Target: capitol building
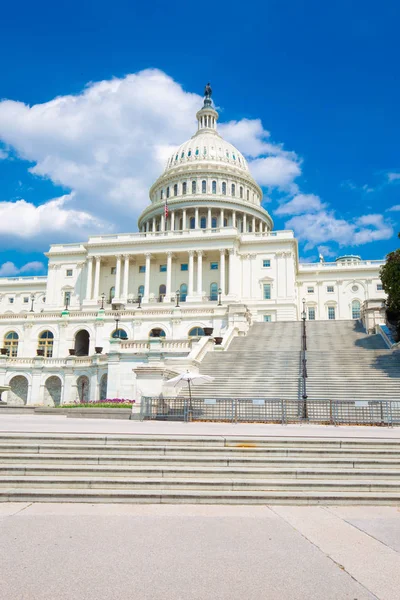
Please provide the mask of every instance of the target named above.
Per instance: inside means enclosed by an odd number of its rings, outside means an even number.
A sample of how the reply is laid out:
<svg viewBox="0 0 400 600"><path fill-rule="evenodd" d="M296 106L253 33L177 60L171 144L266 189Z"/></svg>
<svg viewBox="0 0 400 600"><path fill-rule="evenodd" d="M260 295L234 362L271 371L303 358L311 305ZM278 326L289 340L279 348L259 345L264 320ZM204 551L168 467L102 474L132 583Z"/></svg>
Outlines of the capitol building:
<svg viewBox="0 0 400 600"><path fill-rule="evenodd" d="M378 275L383 261L363 260L358 256L341 256L333 262L300 263L297 243L292 231L275 231L271 216L262 206L263 192L252 176L245 156L218 134L218 114L207 91L203 105L197 113L198 130L169 157L164 171L150 189L148 206L138 218L138 232L94 236L80 243L52 245L48 252L48 275L41 277L8 277L0 279L0 385L9 387L2 397L10 404L54 405L87 399L94 400L118 397L140 400L142 395L156 395L162 392L167 379L186 369L201 369L201 361L208 352L224 352L235 337L244 336L255 322L300 321L304 315L308 320L341 320L362 319L367 330L382 322L382 301L386 298Z"/></svg>

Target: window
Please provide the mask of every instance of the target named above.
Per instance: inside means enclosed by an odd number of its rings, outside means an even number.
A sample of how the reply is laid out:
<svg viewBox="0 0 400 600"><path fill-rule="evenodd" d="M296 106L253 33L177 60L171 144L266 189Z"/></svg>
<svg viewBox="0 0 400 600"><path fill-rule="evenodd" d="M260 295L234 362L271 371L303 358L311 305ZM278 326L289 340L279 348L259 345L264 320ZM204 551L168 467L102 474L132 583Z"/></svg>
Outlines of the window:
<svg viewBox="0 0 400 600"><path fill-rule="evenodd" d="M160 272L166 272L167 270L167 265L165 264L161 265L160 266Z"/></svg>
<svg viewBox="0 0 400 600"><path fill-rule="evenodd" d="M243 198L243 188L244 187L240 186L240 198Z"/></svg>
<svg viewBox="0 0 400 600"><path fill-rule="evenodd" d="M264 322L270 322L272 321L271 316L272 315L267 314L266 313L263 317Z"/></svg>
<svg viewBox="0 0 400 600"><path fill-rule="evenodd" d="M271 262L270 259L264 259L263 262L263 268L268 268L271 266Z"/></svg>
<svg viewBox="0 0 400 600"><path fill-rule="evenodd" d="M377 284L376 288L378 292L379 291L383 291L383 286L380 282L380 284Z"/></svg>
<svg viewBox="0 0 400 600"><path fill-rule="evenodd" d="M266 299L271 299L271 284L263 284L263 298Z"/></svg>
<svg viewBox="0 0 400 600"><path fill-rule="evenodd" d="M246 193L247 201L249 201L249 191L248 189Z"/></svg>
<svg viewBox="0 0 400 600"><path fill-rule="evenodd" d="M314 293L314 287L312 286L308 286L307 289L307 293L311 294Z"/></svg>
<svg viewBox="0 0 400 600"><path fill-rule="evenodd" d="M227 218L224 218L223 225L225 227L227 227L228 223L228 222Z"/></svg>
<svg viewBox="0 0 400 600"><path fill-rule="evenodd" d="M216 194L217 192L217 183L214 179L214 181L212 181L212 194Z"/></svg>
<svg viewBox="0 0 400 600"><path fill-rule="evenodd" d="M182 283L180 287L180 300L181 302L185 302L187 297L187 285L184 283Z"/></svg>
<svg viewBox="0 0 400 600"><path fill-rule="evenodd" d="M52 332L47 330L43 332L39 335L38 342L38 348L43 351L43 355L46 357L52 357L53 352L53 348L54 336Z"/></svg>
<svg viewBox="0 0 400 600"><path fill-rule="evenodd" d="M65 291L64 294L64 305L66 306L68 305L69 307L71 300L71 291Z"/></svg>
<svg viewBox="0 0 400 600"><path fill-rule="evenodd" d="M200 227L203 229L207 228L206 227L206 217L201 217L200 222Z"/></svg>
<svg viewBox="0 0 400 600"><path fill-rule="evenodd" d="M192 152L190 148L188 152L188 157L191 157Z"/></svg>
<svg viewBox="0 0 400 600"><path fill-rule="evenodd" d="M207 189L207 184L206 180L203 180L202 183L202 193L206 193Z"/></svg>
<svg viewBox="0 0 400 600"><path fill-rule="evenodd" d="M138 288L138 296L139 296L143 297L144 295L144 285L140 285Z"/></svg>
<svg viewBox="0 0 400 600"><path fill-rule="evenodd" d="M112 302L115 296L115 286L113 286L110 288L109 297L109 303L113 303Z"/></svg>
<svg viewBox="0 0 400 600"><path fill-rule="evenodd" d="M210 269L213 270L218 270L218 262L211 262L210 265Z"/></svg>
<svg viewBox="0 0 400 600"><path fill-rule="evenodd" d="M73 275L73 270L71 269L67 269L66 272L66 276L68 277L72 277Z"/></svg>
<svg viewBox="0 0 400 600"><path fill-rule="evenodd" d="M308 310L308 319L311 320L315 320L315 308L313 307L309 307Z"/></svg>
<svg viewBox="0 0 400 600"><path fill-rule="evenodd" d="M162 283L159 287L159 302L163 302L163 300L166 294L166 286L163 284Z"/></svg>
<svg viewBox="0 0 400 600"><path fill-rule="evenodd" d="M160 199L162 200L164 196L164 191L162 188L160 194Z"/></svg>
<svg viewBox="0 0 400 600"><path fill-rule="evenodd" d="M177 196L178 194L178 185L176 184L174 184L174 196Z"/></svg>
<svg viewBox="0 0 400 600"><path fill-rule="evenodd" d="M145 273L145 265L140 265L139 268L139 273Z"/></svg>
<svg viewBox="0 0 400 600"><path fill-rule="evenodd" d="M119 328L117 329L116 329L112 332L111 337L115 339L122 339L124 340L128 339L128 336L125 330Z"/></svg>
<svg viewBox="0 0 400 600"><path fill-rule="evenodd" d="M206 155L207 153L207 149L205 146L203 149L203 154Z"/></svg>
<svg viewBox="0 0 400 600"><path fill-rule="evenodd" d="M232 184L231 187L231 194L234 198L235 194L235 184Z"/></svg>
<svg viewBox="0 0 400 600"><path fill-rule="evenodd" d="M166 193L167 198L171 197L170 196L170 188L168 187L167 186Z"/></svg>
<svg viewBox="0 0 400 600"><path fill-rule="evenodd" d="M212 217L212 227L213 229L217 228L217 219L216 217Z"/></svg>
<svg viewBox="0 0 400 600"><path fill-rule="evenodd" d="M331 320L335 320L335 307L328 307L328 319Z"/></svg>
<svg viewBox="0 0 400 600"><path fill-rule="evenodd" d="M178 159L178 154L176 154L175 159L176 162Z"/></svg>
<svg viewBox="0 0 400 600"><path fill-rule="evenodd" d="M196 148L195 153L196 156L200 155L199 154L199 150L200 149Z"/></svg>
<svg viewBox="0 0 400 600"><path fill-rule="evenodd" d="M182 268L179 270L184 271L188 271L188 263L182 263L180 267Z"/></svg>
<svg viewBox="0 0 400 600"><path fill-rule="evenodd" d="M13 304L14 302L14 297L9 297L8 300L10 304Z"/></svg>
<svg viewBox="0 0 400 600"><path fill-rule="evenodd" d="M24 297L23 299L23 303L29 303L29 297Z"/></svg>
<svg viewBox="0 0 400 600"><path fill-rule="evenodd" d="M184 157L184 151L182 151L181 155L181 159L185 158Z"/></svg>
<svg viewBox="0 0 400 600"><path fill-rule="evenodd" d="M334 286L329 285L328 287L327 285L327 292L329 293L333 293L334 291Z"/></svg>
<svg viewBox="0 0 400 600"><path fill-rule="evenodd" d="M183 182L182 187L182 194L185 195L186 195L187 191L187 183L185 182Z"/></svg>
<svg viewBox="0 0 400 600"><path fill-rule="evenodd" d="M226 195L226 182L222 182L222 194Z"/></svg>
<svg viewBox="0 0 400 600"><path fill-rule="evenodd" d="M116 267L111 267L111 274L116 274Z"/></svg>
<svg viewBox="0 0 400 600"><path fill-rule="evenodd" d="M189 225L190 229L195 229L195 217L191 217L189 221Z"/></svg>
<svg viewBox="0 0 400 600"><path fill-rule="evenodd" d="M159 328L154 328L150 331L149 336L150 337L155 338L166 337L165 331L163 329Z"/></svg>
<svg viewBox="0 0 400 600"><path fill-rule="evenodd" d="M12 357L16 357L18 353L18 343L19 337L17 333L13 331L12 332L8 332L4 337L4 347L6 348L8 352L8 356Z"/></svg>
<svg viewBox="0 0 400 600"><path fill-rule="evenodd" d="M204 336L204 332L203 328L199 327L195 327L191 329L188 334L189 337L195 337Z"/></svg>
<svg viewBox="0 0 400 600"><path fill-rule="evenodd" d="M211 283L210 288L210 300L213 301L217 301L218 299L218 284L214 282L215 283Z"/></svg>
<svg viewBox="0 0 400 600"><path fill-rule="evenodd" d="M196 181L192 181L192 194L195 194L196 192Z"/></svg>
<svg viewBox="0 0 400 600"><path fill-rule="evenodd" d="M361 305L359 301L357 300L353 300L352 305L352 319L360 319L361 315Z"/></svg>

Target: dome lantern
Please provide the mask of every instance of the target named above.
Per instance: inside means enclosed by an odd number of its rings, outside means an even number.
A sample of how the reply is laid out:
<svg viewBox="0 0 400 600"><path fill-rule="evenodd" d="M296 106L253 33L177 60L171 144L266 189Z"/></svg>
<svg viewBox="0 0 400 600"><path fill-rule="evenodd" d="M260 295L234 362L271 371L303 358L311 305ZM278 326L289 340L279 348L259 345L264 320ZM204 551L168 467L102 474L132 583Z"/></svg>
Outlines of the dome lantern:
<svg viewBox="0 0 400 600"><path fill-rule="evenodd" d="M205 86L204 99L204 103L202 108L197 112L196 117L198 121L198 133L203 133L212 131L216 131L217 127L217 121L219 116L217 111L212 107L212 103L211 98L212 91L209 83Z"/></svg>

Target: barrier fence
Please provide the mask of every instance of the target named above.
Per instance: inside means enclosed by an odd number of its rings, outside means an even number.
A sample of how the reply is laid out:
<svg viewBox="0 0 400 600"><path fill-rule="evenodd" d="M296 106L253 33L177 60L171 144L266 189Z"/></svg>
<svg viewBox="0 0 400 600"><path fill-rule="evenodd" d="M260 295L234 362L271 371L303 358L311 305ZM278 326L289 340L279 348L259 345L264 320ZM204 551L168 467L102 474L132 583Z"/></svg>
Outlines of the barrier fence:
<svg viewBox="0 0 400 600"><path fill-rule="evenodd" d="M277 423L281 424L307 422L323 424L372 425L391 426L400 425L400 400L342 400L316 399L296 400L249 398L200 398L174 397L170 398L148 397L143 397L141 405L141 419L148 420L183 421L183 422L202 421Z"/></svg>

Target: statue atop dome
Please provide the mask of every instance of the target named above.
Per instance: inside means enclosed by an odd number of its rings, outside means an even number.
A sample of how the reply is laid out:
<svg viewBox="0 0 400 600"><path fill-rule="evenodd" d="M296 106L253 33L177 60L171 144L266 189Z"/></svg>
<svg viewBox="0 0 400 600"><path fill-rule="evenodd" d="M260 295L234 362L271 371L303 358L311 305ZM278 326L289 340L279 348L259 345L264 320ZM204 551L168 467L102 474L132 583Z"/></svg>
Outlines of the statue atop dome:
<svg viewBox="0 0 400 600"><path fill-rule="evenodd" d="M204 95L206 99L211 99L212 93L212 89L209 82L208 82L206 86L205 85Z"/></svg>

